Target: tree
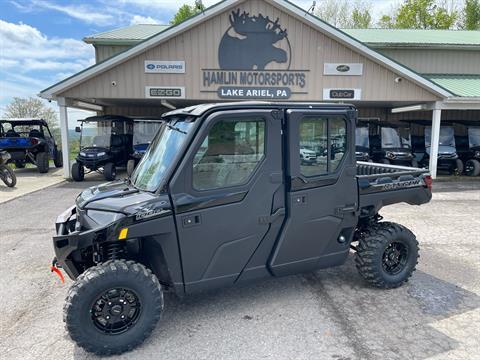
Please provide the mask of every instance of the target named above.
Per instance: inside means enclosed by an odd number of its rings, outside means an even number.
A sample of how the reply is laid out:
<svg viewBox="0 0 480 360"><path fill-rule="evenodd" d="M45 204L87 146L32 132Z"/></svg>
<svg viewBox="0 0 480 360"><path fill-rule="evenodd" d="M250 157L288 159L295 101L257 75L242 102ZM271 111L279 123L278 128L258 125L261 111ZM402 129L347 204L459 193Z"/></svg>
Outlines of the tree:
<svg viewBox="0 0 480 360"><path fill-rule="evenodd" d="M405 0L394 12L393 16L385 15L381 17L378 25L383 28L416 29L449 29L453 27L458 15L456 11L448 9L444 4L438 3L434 0Z"/></svg>
<svg viewBox="0 0 480 360"><path fill-rule="evenodd" d="M345 0L323 0L318 5L316 16L317 16L328 23L336 27L343 28L367 28L371 26L372 17L369 10L369 4L361 1L354 2Z"/></svg>
<svg viewBox="0 0 480 360"><path fill-rule="evenodd" d="M460 26L466 30L480 30L480 0L465 0L465 6L463 12L463 20Z"/></svg>
<svg viewBox="0 0 480 360"><path fill-rule="evenodd" d="M205 7L200 1L196 1L195 5L189 6L191 5L186 4L182 5L174 16L172 20L170 22L171 25L175 25L180 23L197 14L204 11Z"/></svg>
<svg viewBox="0 0 480 360"><path fill-rule="evenodd" d="M54 110L47 106L39 99L33 98L34 97L24 98L14 97L12 101L5 107L5 118L40 118L46 121L57 143L60 143L60 131L58 125L59 125L57 116Z"/></svg>

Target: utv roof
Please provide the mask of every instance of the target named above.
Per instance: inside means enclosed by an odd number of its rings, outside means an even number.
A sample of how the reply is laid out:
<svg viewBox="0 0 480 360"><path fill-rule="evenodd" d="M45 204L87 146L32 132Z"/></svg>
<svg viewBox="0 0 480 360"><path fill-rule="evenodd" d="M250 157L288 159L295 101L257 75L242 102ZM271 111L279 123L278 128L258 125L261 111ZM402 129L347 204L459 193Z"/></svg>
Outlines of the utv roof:
<svg viewBox="0 0 480 360"><path fill-rule="evenodd" d="M212 110L231 110L248 108L249 109L267 109L271 108L276 109L296 109L300 108L319 109L343 110L348 109L354 110L356 109L353 105L349 104L324 103L318 102L275 102L253 101L245 101L241 102L210 103L197 105L171 111L164 114L163 116L182 115L200 116Z"/></svg>
<svg viewBox="0 0 480 360"><path fill-rule="evenodd" d="M102 115L100 116L94 116L88 117L84 119L78 120L80 122L95 122L108 120L112 121L125 122L132 122L133 120L134 119L125 116L115 115Z"/></svg>
<svg viewBox="0 0 480 360"><path fill-rule="evenodd" d="M9 119L2 119L1 118L0 123L9 123L15 126L30 125L37 125L48 126L47 122L45 120L41 119L21 118L11 118Z"/></svg>

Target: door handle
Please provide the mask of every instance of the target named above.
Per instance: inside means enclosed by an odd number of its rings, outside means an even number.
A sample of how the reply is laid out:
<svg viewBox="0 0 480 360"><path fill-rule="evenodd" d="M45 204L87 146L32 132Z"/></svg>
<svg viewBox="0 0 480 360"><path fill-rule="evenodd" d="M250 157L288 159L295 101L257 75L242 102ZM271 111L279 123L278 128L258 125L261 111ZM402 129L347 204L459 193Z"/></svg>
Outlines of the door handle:
<svg viewBox="0 0 480 360"><path fill-rule="evenodd" d="M345 213L349 213L356 212L357 208L356 204L347 204L336 208L335 211L336 215L341 215Z"/></svg>
<svg viewBox="0 0 480 360"><path fill-rule="evenodd" d="M186 228L198 225L202 224L201 223L201 218L200 214L195 214L197 215L190 215L182 217L182 226Z"/></svg>
<svg viewBox="0 0 480 360"><path fill-rule="evenodd" d="M273 214L265 216L260 216L259 219L259 223L262 224L269 224L275 222L279 217L283 217L285 214L285 208L278 208Z"/></svg>

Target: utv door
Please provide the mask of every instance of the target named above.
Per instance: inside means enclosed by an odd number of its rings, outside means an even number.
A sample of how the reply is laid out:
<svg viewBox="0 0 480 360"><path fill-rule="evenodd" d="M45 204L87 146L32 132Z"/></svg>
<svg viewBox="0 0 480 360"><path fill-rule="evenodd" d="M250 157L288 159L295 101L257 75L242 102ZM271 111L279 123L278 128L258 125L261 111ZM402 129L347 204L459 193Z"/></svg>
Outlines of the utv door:
<svg viewBox="0 0 480 360"><path fill-rule="evenodd" d="M288 135L289 163L287 171L289 182L287 192L287 219L270 261L271 270L276 275L280 275L308 271L318 268L331 266L343 263L349 253L349 245L356 223L356 214L358 203L354 146L355 123L353 111L333 112L288 110ZM308 164L300 161L300 149L308 149L317 152L317 160Z"/></svg>
<svg viewBox="0 0 480 360"><path fill-rule="evenodd" d="M171 183L171 190L175 211L186 292L233 284L244 270L256 276L268 274L266 267L267 261L284 216L284 191L282 163L281 119L275 119L270 110L238 110L213 113L205 120L181 165ZM262 243L269 243L270 249L265 252Z"/></svg>

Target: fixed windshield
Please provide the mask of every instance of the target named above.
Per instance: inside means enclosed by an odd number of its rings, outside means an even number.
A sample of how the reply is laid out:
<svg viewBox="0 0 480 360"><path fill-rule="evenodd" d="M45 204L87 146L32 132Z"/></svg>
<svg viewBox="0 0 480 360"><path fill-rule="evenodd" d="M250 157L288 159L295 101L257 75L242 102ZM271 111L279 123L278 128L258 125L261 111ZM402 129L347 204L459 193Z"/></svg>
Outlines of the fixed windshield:
<svg viewBox="0 0 480 360"><path fill-rule="evenodd" d="M368 127L357 127L355 132L356 138L356 146L361 147L369 148L369 132Z"/></svg>
<svg viewBox="0 0 480 360"><path fill-rule="evenodd" d="M409 129L404 128L381 127L381 142L382 148L411 148L411 141Z"/></svg>
<svg viewBox="0 0 480 360"><path fill-rule="evenodd" d="M135 121L134 126L133 145L148 144L152 141L157 131L161 125L161 121Z"/></svg>
<svg viewBox="0 0 480 360"><path fill-rule="evenodd" d="M468 130L469 144L470 148L476 147L480 147L480 127L469 127Z"/></svg>
<svg viewBox="0 0 480 360"><path fill-rule="evenodd" d="M134 186L141 190L148 191L153 191L157 190L167 174L168 170L174 165L174 160L183 146L188 135L192 128L194 123L184 118L171 119L168 123L163 123L153 141L132 175L132 182Z"/></svg>
<svg viewBox="0 0 480 360"><path fill-rule="evenodd" d="M109 148L111 139L112 131L112 121L106 121L90 122L85 121L82 125L81 140L81 147L84 148L96 147L105 148Z"/></svg>
<svg viewBox="0 0 480 360"><path fill-rule="evenodd" d="M440 128L440 132L439 145L444 146L448 146L455 147L454 127L449 127L443 126ZM430 147L431 145L431 127L426 127L425 130L425 143L426 147Z"/></svg>

